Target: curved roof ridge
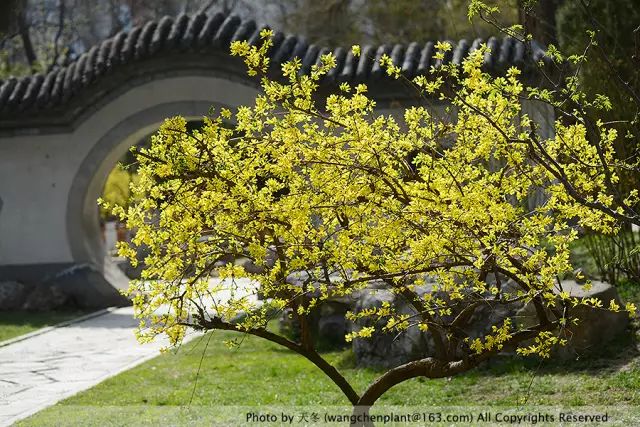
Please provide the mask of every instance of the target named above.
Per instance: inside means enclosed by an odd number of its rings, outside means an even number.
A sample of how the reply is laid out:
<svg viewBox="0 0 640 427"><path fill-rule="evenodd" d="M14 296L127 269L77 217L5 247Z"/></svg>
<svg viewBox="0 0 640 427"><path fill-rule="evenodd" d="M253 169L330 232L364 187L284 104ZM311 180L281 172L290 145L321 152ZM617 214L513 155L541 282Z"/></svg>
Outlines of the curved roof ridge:
<svg viewBox="0 0 640 427"><path fill-rule="evenodd" d="M100 42L69 63L48 72L21 77L11 77L0 81L0 116L18 116L24 113L38 113L63 105L78 92L118 68L166 53L227 50L230 43L237 40L247 40L252 44L259 42L260 31L268 26L258 26L254 20L242 20L238 16L219 13L211 15L201 13L191 16L184 14L175 17L165 16L157 21L149 21L128 31L122 31ZM303 37L275 32L269 55L273 65L278 65L298 56L302 61L302 72L307 72L323 53L333 52L337 59L337 66L325 77L325 81L375 81L383 74L377 60L386 52L408 77L424 73L433 65L437 66L447 62L459 63L471 52L479 47L483 39L454 41L444 61L435 61L434 42L370 46L363 46L361 57L354 57L349 48L340 47L330 50L307 42ZM545 58L542 46L533 43L532 57L526 58L523 46L510 37L498 38L490 37L486 42L492 49L484 58L486 70L498 72L511 65L524 67Z"/></svg>

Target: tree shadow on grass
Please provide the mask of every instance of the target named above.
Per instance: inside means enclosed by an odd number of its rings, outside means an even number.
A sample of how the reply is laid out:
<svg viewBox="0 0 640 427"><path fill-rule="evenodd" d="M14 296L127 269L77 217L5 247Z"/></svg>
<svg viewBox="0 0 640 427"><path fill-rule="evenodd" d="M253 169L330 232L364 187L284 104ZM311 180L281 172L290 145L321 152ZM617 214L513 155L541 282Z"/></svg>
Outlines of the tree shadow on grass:
<svg viewBox="0 0 640 427"><path fill-rule="evenodd" d="M633 329L627 331L605 345L588 353L582 354L575 354L575 358L568 360L560 360L555 358L543 359L536 357L523 357L513 354L501 354L486 362L473 372L478 376L494 376L525 371L535 372L540 375L547 374L585 373L594 374L604 374L618 371L624 367L632 365L640 366L640 349L637 330Z"/></svg>
<svg viewBox="0 0 640 427"><path fill-rule="evenodd" d="M500 354L490 359L475 369L460 376L471 374L484 377L496 376L525 371L536 372L540 374L572 373L587 372L591 374L601 374L617 371L626 366L633 365L640 367L640 332L635 326L600 348L584 354L575 354L575 358L568 360L560 360L556 358L544 359L535 356L525 357L514 354ZM386 368L370 367L359 367L352 351L348 348L330 348L322 348L319 353L332 359L332 364L339 369L366 369L370 371L380 373L385 372ZM272 352L282 354L290 354L290 350L280 347L274 347Z"/></svg>

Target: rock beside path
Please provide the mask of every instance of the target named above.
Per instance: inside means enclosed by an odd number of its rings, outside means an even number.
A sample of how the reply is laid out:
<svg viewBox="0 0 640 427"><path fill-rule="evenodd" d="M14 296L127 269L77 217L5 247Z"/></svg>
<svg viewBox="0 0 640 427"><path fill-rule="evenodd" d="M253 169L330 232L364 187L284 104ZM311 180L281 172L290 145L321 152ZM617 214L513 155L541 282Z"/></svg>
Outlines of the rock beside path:
<svg viewBox="0 0 640 427"><path fill-rule="evenodd" d="M369 367L389 368L414 360L435 355L435 345L429 332L423 332L414 326L401 333L383 332L384 320L375 325L371 318L360 318L355 324L345 321L344 314L348 311L356 312L379 307L386 302L394 306L397 312L415 317L415 308L404 299L385 289L370 288L354 294L351 298L338 301L324 301L311 317L312 334L319 340L343 344L342 335L350 331L374 325L376 330L369 339L354 339L352 346L357 366ZM628 315L625 311L616 313L606 309L612 300L623 307L615 287L603 282L593 282L591 290L585 290L582 284L565 280L562 284L564 291L577 298L596 298L602 301L603 309L580 306L573 308L570 315L578 318L580 323L568 327L560 333L569 343L565 346L559 346L554 349L553 357L562 360L570 360L590 353L601 348L626 330L629 323ZM508 305L488 304L477 307L464 331L471 338L482 337L491 332L492 325L501 325L504 320L508 318L516 325L528 326L539 323L532 303L517 302ZM291 312L281 318L281 327L296 331ZM507 281L501 286L509 288L509 292L516 292L516 287L511 281ZM432 286L428 284L417 293L430 292Z"/></svg>
<svg viewBox="0 0 640 427"><path fill-rule="evenodd" d="M38 283L31 283L27 284L16 281L0 281L0 310L7 311L17 311L21 310L34 311L47 311L67 308L72 309L94 309L130 305L130 301L126 298L106 279L104 274L91 265L87 264L79 264L62 270Z"/></svg>
<svg viewBox="0 0 640 427"><path fill-rule="evenodd" d="M607 309L612 300L620 306L624 307L615 287L605 282L593 281L591 289L587 290L580 284L573 281L562 281L562 289L572 297L583 298L596 298L602 301L603 309L584 306L578 306L570 309L569 315L578 318L578 324L568 326L562 333L562 337L568 341L567 345L557 347L553 353L553 357L563 360L575 359L598 350L621 334L627 329L629 322L628 312L613 312ZM519 324L526 325L531 324L537 320L533 304L529 303L515 314ZM555 290L556 294L560 292L559 288Z"/></svg>
<svg viewBox="0 0 640 427"><path fill-rule="evenodd" d="M21 309L24 303L32 289L32 287L16 281L0 281L0 311L9 311Z"/></svg>
<svg viewBox="0 0 640 427"><path fill-rule="evenodd" d="M400 334L380 331L385 322L380 322L375 325L376 330L370 338L364 339L354 339L353 344L353 350L357 365L365 367L389 368L428 356L434 352L434 343L430 335L422 332L415 326ZM369 290L362 295L355 308L356 312L368 309L381 307L385 301L395 306L398 313L414 315L415 311L411 306L388 290L384 289ZM355 330L369 326L374 326L372 319L366 318L358 321Z"/></svg>

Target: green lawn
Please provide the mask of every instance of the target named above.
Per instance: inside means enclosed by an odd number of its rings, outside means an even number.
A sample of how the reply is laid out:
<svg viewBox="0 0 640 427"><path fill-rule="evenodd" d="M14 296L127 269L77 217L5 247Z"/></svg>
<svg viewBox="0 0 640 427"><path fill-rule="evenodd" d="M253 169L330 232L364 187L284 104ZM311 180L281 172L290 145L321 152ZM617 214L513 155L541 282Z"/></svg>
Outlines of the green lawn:
<svg viewBox="0 0 640 427"><path fill-rule="evenodd" d="M336 405L346 407L348 402L337 388L318 369L301 357L266 341L229 332L214 332L197 339L174 351L170 351L45 410L18 424L22 426L78 426L237 425L264 425L259 423L242 423L242 413L262 408L290 410L297 406L316 408ZM479 411L489 407L506 409L544 407L601 408L603 412L618 413L618 422L610 425L640 425L640 354L637 333L630 334L603 349L599 355L567 363L529 359L501 357L478 369L454 378L437 380L415 379L399 385L383 396L376 405L383 408L432 407L474 407ZM344 374L360 393L380 372L368 369L356 369L349 351L337 351L325 354ZM628 284L619 290L624 300L640 303L639 285ZM223 341L241 338L241 347L229 349ZM630 421L623 421L625 416L637 417ZM466 425L470 423L449 423L445 425ZM634 330L640 329L636 320Z"/></svg>
<svg viewBox="0 0 640 427"><path fill-rule="evenodd" d="M312 365L301 357L257 338L246 337L238 349L228 349L221 341L239 336L231 333L214 332L209 341L209 335L183 346L177 353L170 352L110 379L89 390L72 397L21 422L20 426L65 425L178 425L212 423L206 417L223 410L223 406L241 406L258 408L262 405L288 407L300 405L349 405L337 388ZM494 406L512 407L525 403L529 405L582 406L640 405L640 358L635 342L629 338L611 345L600 357L565 364L506 358L496 360L482 368L454 378L434 380L420 379L411 380L394 388L379 401L380 405ZM374 370L356 369L347 351L326 354L345 374L359 391L378 375Z"/></svg>
<svg viewBox="0 0 640 427"><path fill-rule="evenodd" d="M26 334L47 326L51 326L78 317L87 313L83 311L61 311L39 312L11 311L0 311L0 342Z"/></svg>

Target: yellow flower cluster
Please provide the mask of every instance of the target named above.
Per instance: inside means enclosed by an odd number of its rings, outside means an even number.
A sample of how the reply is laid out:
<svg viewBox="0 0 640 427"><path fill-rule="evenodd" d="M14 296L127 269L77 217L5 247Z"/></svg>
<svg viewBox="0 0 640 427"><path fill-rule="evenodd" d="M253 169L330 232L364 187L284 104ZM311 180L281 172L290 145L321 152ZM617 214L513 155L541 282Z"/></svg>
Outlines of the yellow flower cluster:
<svg viewBox="0 0 640 427"><path fill-rule="evenodd" d="M253 105L222 111L216 118L205 118L203 128L188 132L185 118L168 118L139 156L139 179L131 186L137 204L114 210L136 234L131 245L120 245L120 253L136 262L137 247L148 248L142 280L132 283L129 292L141 323L140 336L147 339L164 332L174 344L184 336L185 325L209 318L235 322L238 329L264 328L274 313L290 307L295 315L304 316L325 299L352 295L379 284L407 300L415 313L400 313L393 304L349 315L352 320L370 318L373 324L348 335L346 339L367 338L380 329L399 331L415 326L474 353L500 350L521 328L507 319L485 336L471 340L464 332L476 307L521 301L539 304L551 309L572 299L555 297L553 290L559 276L572 272L568 245L577 238L576 227L586 227L603 232L616 232L613 218L576 200L553 172L530 154L540 147L559 158L569 152L579 160L566 165L562 173L587 200L611 206L603 173L590 165L599 160L580 123L556 123L555 137L539 138L533 122L522 109L523 86L515 67L502 77L492 77L481 70L485 46L470 54L460 67L439 68L413 81L422 93L447 100L451 114L427 107L407 107L402 119L376 114L365 85L342 85L339 92L319 103L318 83L337 63L332 54L324 55L307 75L300 75L301 62L297 59L282 65L283 80L262 79L262 91ZM267 72L271 33L265 30L260 47L234 41L230 52L245 59L250 75ZM546 357L558 338L543 330L532 345L518 351ZM241 277L258 284L264 303L258 307L242 290ZM605 157L612 158L615 132L600 128ZM241 256L250 258L260 269L249 270L220 260ZM485 279L490 274L511 279L517 289L509 291ZM387 55L379 60L390 76L401 78L401 70ZM438 43L436 57L443 60L450 44ZM208 280L214 272L224 281L224 289ZM531 207L530 198L542 194L544 202ZM435 282L431 289L419 290L426 282ZM598 307L589 299L576 303ZM360 47L354 46L353 55L360 55Z"/></svg>

